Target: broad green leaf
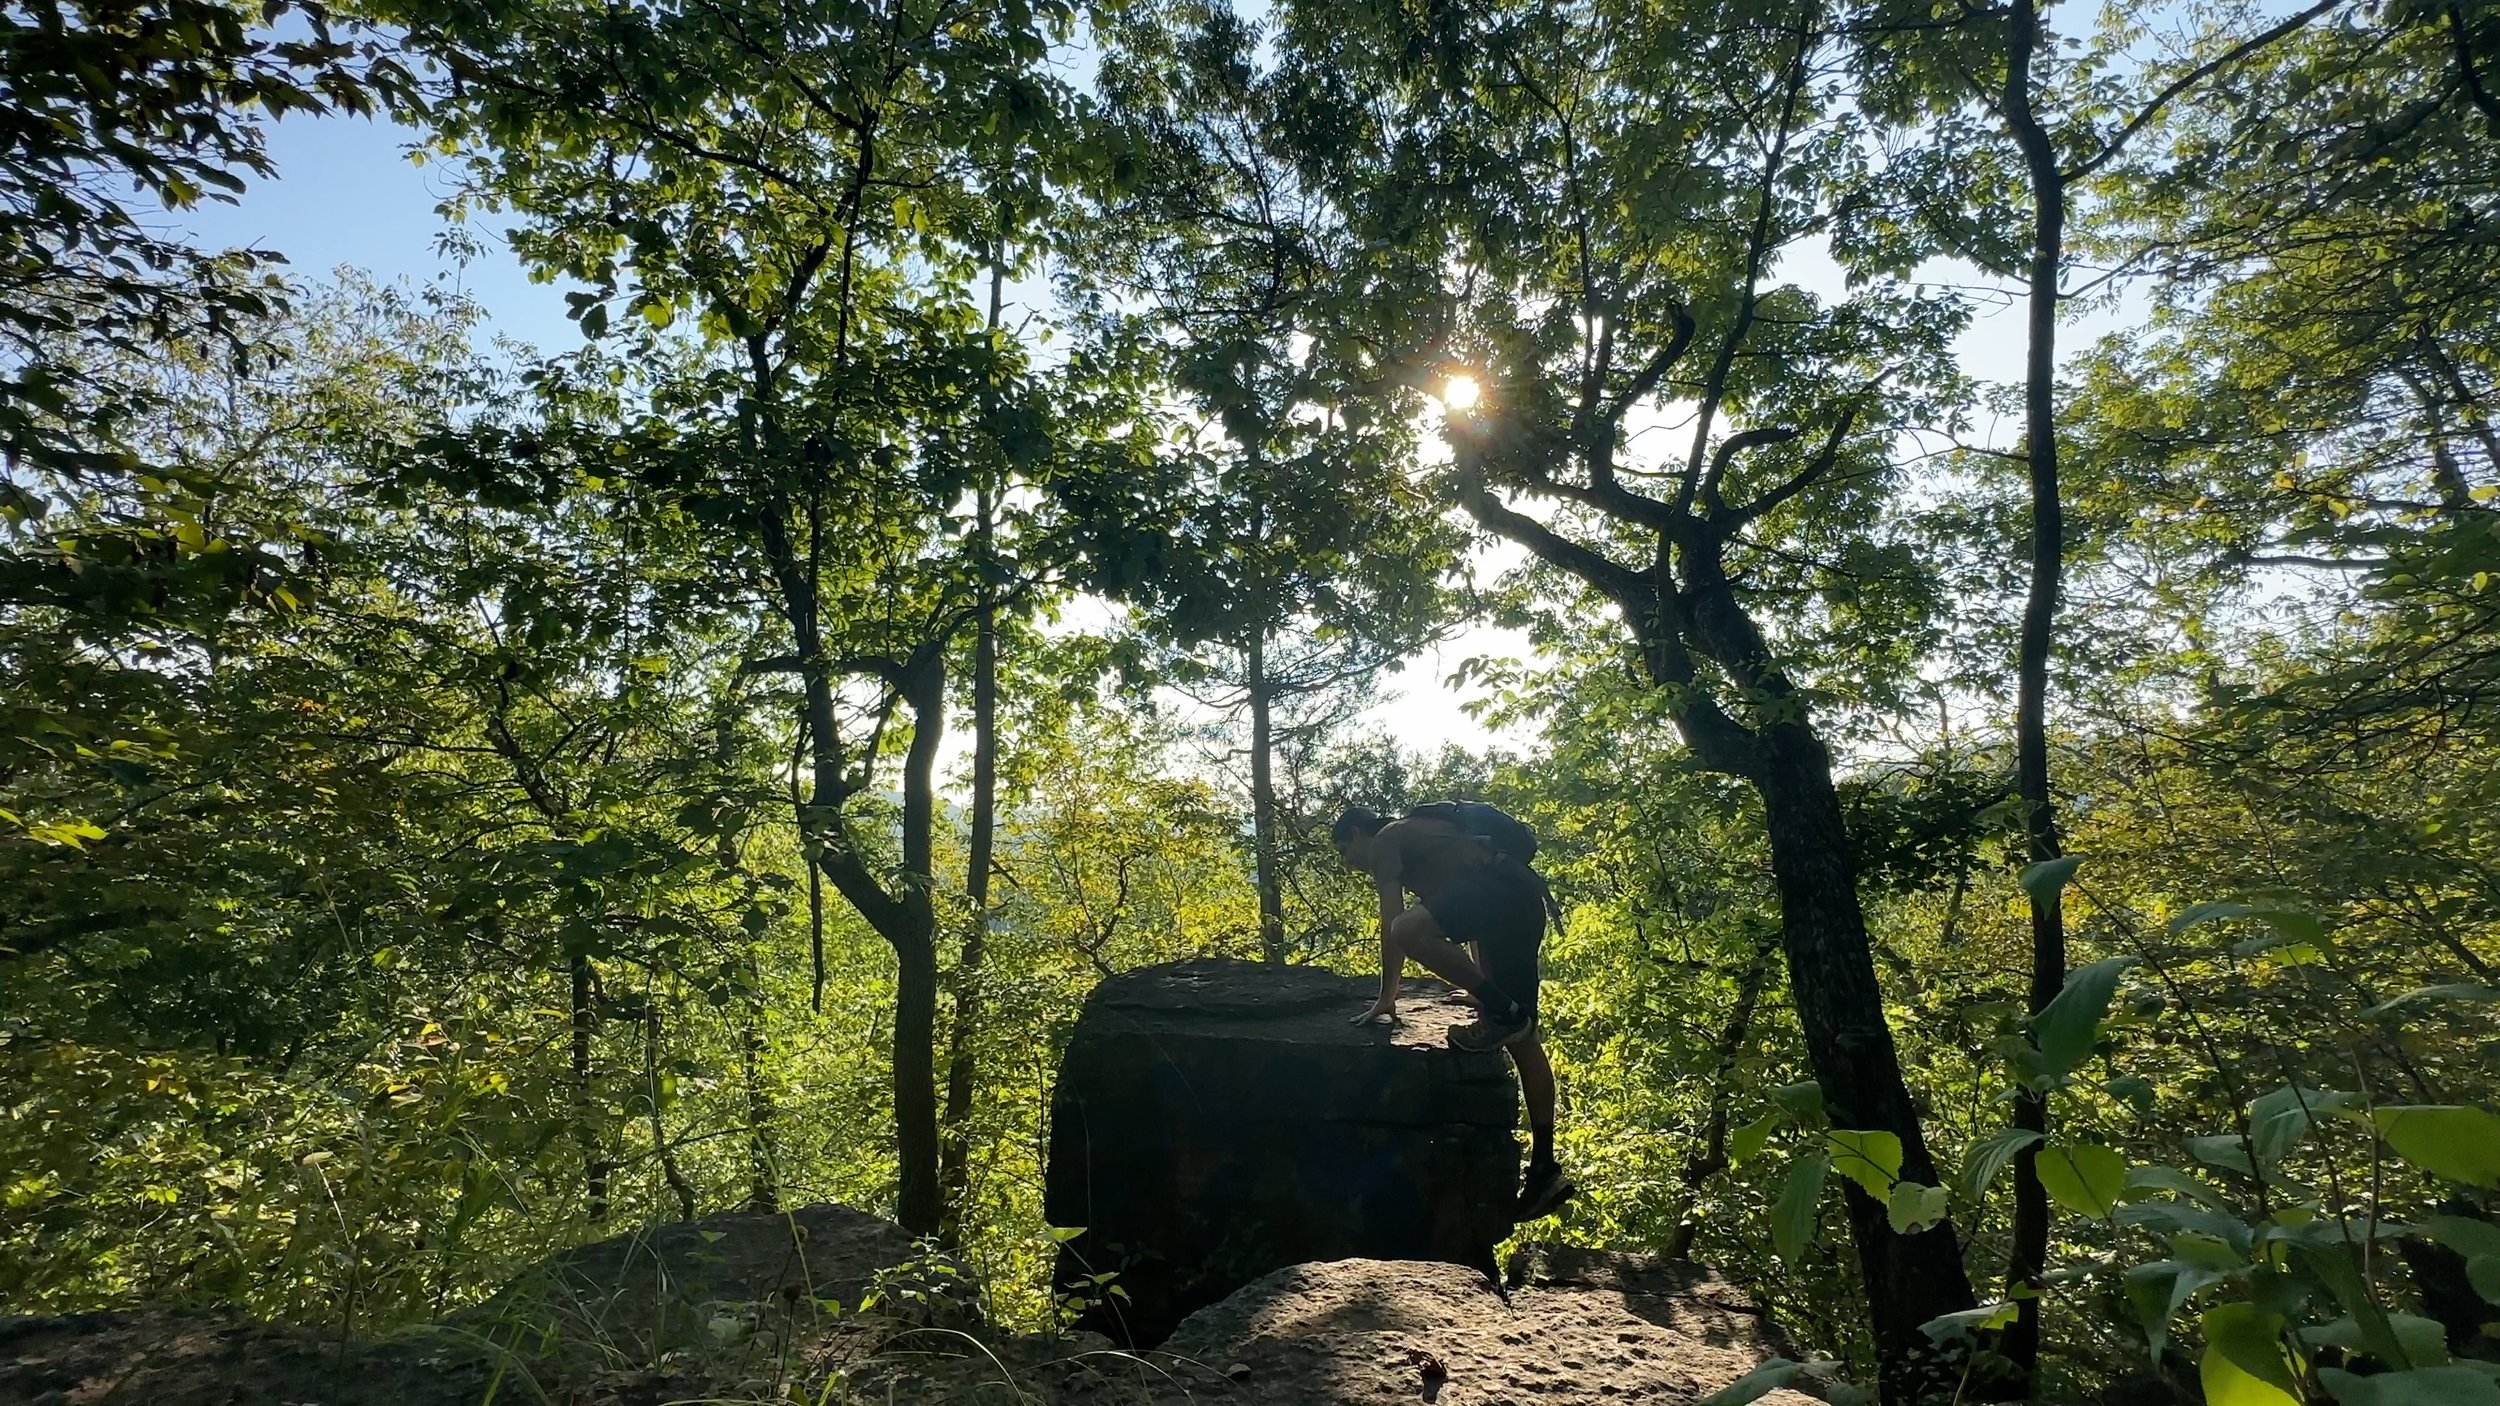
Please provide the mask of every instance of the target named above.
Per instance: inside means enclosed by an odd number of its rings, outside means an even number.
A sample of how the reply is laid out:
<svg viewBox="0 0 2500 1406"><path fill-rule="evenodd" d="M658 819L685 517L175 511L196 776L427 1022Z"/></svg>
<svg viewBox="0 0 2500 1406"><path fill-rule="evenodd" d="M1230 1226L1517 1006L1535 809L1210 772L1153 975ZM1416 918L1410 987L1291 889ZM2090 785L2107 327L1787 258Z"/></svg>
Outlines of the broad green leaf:
<svg viewBox="0 0 2500 1406"><path fill-rule="evenodd" d="M2207 1406L2301 1406L2296 1386L2297 1369L2282 1338L2284 1319L2248 1303L2225 1303L2205 1312L2201 1320L2206 1344L2198 1364Z"/></svg>
<svg viewBox="0 0 2500 1406"><path fill-rule="evenodd" d="M2142 1227L2161 1235L2172 1235L2184 1232L2200 1233L2224 1240L2245 1256L2253 1240L2250 1227L2236 1216L2199 1206L2174 1202L2146 1202L2120 1206L2114 1217L2119 1224Z"/></svg>
<svg viewBox="0 0 2500 1406"><path fill-rule="evenodd" d="M1730 1165L1740 1165L1761 1151L1769 1136L1784 1120L1779 1113L1768 1114L1738 1129L1730 1136Z"/></svg>
<svg viewBox="0 0 2500 1406"><path fill-rule="evenodd" d="M2034 1162L2042 1187L2055 1203L2076 1214L2096 1218L2107 1217L2117 1205L2125 1189L2126 1167L2124 1158L2112 1149L2090 1145L2052 1144L2042 1147Z"/></svg>
<svg viewBox="0 0 2500 1406"><path fill-rule="evenodd" d="M2392 1345L2402 1353L2403 1361L2394 1365L2437 1366L2448 1362L2445 1327L2435 1321L2408 1314L2382 1313L2383 1333L2351 1315L2300 1330L2303 1342L2315 1346L2334 1346L2349 1352L2369 1352L2389 1362L2388 1348Z"/></svg>
<svg viewBox="0 0 2500 1406"><path fill-rule="evenodd" d="M2219 1134L2191 1138L2186 1141L2191 1154L2199 1161L2251 1176L2257 1175L2248 1155L2247 1141L2236 1134Z"/></svg>
<svg viewBox="0 0 2500 1406"><path fill-rule="evenodd" d="M2368 1351L2390 1367L2431 1365L2447 1361L2444 1340L2435 1340L2427 1348L2408 1338L2375 1297L2352 1246L2332 1223L2322 1221L2305 1228L2321 1232L2314 1238L2294 1241L2301 1265L2327 1286L2348 1313L2340 1322L2352 1341L2334 1340L2338 1346Z"/></svg>
<svg viewBox="0 0 2500 1406"><path fill-rule="evenodd" d="M2199 1290L2223 1281L2224 1275L2213 1270L2175 1260L2162 1260L2132 1266L2124 1275L2123 1286L2129 1308L2145 1332L2152 1360L2158 1364L2169 1339L2169 1326L2178 1312Z"/></svg>
<svg viewBox="0 0 2500 1406"><path fill-rule="evenodd" d="M2082 860L2080 856L2067 855L2030 865L2023 870L2018 881L2023 891L2036 902L2045 903L2052 901L2070 883Z"/></svg>
<svg viewBox="0 0 2500 1406"><path fill-rule="evenodd" d="M1803 1250L1812 1240L1818 1223L1821 1199L1830 1164L1828 1157L1818 1153L1800 1156L1794 1164L1773 1213L1773 1237L1775 1250L1783 1261L1791 1265L1799 1263Z"/></svg>
<svg viewBox="0 0 2500 1406"><path fill-rule="evenodd" d="M2382 1138L2396 1154L2412 1165L2436 1175L2482 1187L2500 1187L2500 1118L2478 1107L2421 1105L2379 1107L2374 1114Z"/></svg>
<svg viewBox="0 0 2500 1406"><path fill-rule="evenodd" d="M2088 1055L2098 1035L2099 1025L2107 1014L2120 974L2134 959L2117 957L2095 962L2072 973L2060 994L2034 1018L2034 1039L2050 1077L2063 1077Z"/></svg>
<svg viewBox="0 0 2500 1406"><path fill-rule="evenodd" d="M2018 1303L2009 1299L1978 1307L1938 1316L1920 1325L1921 1329L1931 1340L1939 1342L2001 1328L2013 1322L2018 1314Z"/></svg>
<svg viewBox="0 0 2500 1406"><path fill-rule="evenodd" d="M2417 988L2365 1009L2362 1014L2367 1017L2378 1017L2396 1013L2413 1006L2448 1001L2487 1003L2500 1000L2500 988L2476 983L2452 983Z"/></svg>
<svg viewBox="0 0 2500 1406"><path fill-rule="evenodd" d="M2169 935L2176 936L2203 924L2251 916L2259 912L2252 905L2236 902L2209 902L2194 905L2181 913L2170 922L2167 929Z"/></svg>
<svg viewBox="0 0 2500 1406"><path fill-rule="evenodd" d="M2319 1119L2338 1115L2358 1106L2360 1101L2352 1094L2288 1086L2258 1098L2250 1107L2250 1140L2262 1162L2276 1163L2309 1132Z"/></svg>
<svg viewBox="0 0 2500 1406"><path fill-rule="evenodd" d="M2424 1218L2414 1227L2418 1234L2470 1258L2482 1256L2500 1256L2500 1226L2463 1216L2436 1215Z"/></svg>
<svg viewBox="0 0 2500 1406"><path fill-rule="evenodd" d="M2467 1366L2445 1365L2364 1376L2333 1368L2320 1369L2318 1378L2340 1406L2500 1406L2500 1384L2483 1372Z"/></svg>
<svg viewBox="0 0 2500 1406"><path fill-rule="evenodd" d="M2488 1302L2500 1305L2500 1254L2478 1254L2468 1259L2467 1268L2469 1282L2476 1292Z"/></svg>
<svg viewBox="0 0 2500 1406"><path fill-rule="evenodd" d="M1826 1132L1825 1139L1831 1150L1831 1168L1849 1178L1879 1200L1888 1199L1893 1183L1899 1178L1903 1152L1900 1137L1887 1131L1834 1129Z"/></svg>
<svg viewBox="0 0 2500 1406"><path fill-rule="evenodd" d="M1825 1099L1819 1083L1809 1080L1782 1086L1773 1090L1771 1095L1775 1104L1786 1112L1800 1125L1810 1127L1820 1126L1825 1120Z"/></svg>
<svg viewBox="0 0 2500 1406"><path fill-rule="evenodd" d="M1897 1234L1914 1234L1933 1226L1945 1218L1950 1197L1945 1188L1924 1186L1914 1182L1900 1181L1891 1188L1887 1208L1889 1225Z"/></svg>
<svg viewBox="0 0 2500 1406"><path fill-rule="evenodd" d="M2213 1192L2192 1175L2179 1169L2158 1165L2143 1165L2129 1168L2124 1187L2129 1199L2151 1192L2160 1191L2184 1196L2210 1207L2219 1207L2219 1203Z"/></svg>
<svg viewBox="0 0 2500 1406"><path fill-rule="evenodd" d="M1774 1390L1787 1386L1801 1378L1829 1377L1837 1365L1829 1362L1803 1363L1776 1357L1702 1399L1696 1406L1745 1406Z"/></svg>
<svg viewBox="0 0 2500 1406"><path fill-rule="evenodd" d="M1987 1189L2011 1159L2023 1148L2041 1140L2041 1134L2027 1129L2006 1129L1974 1143L1966 1152L1957 1187L1966 1200L1974 1203L1982 1199Z"/></svg>

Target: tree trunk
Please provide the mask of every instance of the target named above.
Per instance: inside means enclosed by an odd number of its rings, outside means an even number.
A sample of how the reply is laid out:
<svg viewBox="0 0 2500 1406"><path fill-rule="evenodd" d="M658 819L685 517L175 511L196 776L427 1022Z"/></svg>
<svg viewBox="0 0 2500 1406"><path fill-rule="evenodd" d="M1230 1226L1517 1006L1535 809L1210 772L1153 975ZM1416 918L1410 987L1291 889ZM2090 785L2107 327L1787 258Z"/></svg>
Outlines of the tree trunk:
<svg viewBox="0 0 2500 1406"><path fill-rule="evenodd" d="M973 673L973 777L966 879L967 930L953 979L954 1008L951 1026L940 1184L945 1205L939 1239L950 1245L957 1243L969 1184L970 1123L976 1073L972 1040L978 1010L989 913L990 878L994 859L996 777L997 646L996 609L988 577L993 532L991 495L986 485L977 493L977 549L982 572Z"/></svg>
<svg viewBox="0 0 2500 1406"><path fill-rule="evenodd" d="M654 1156L662 1170L664 1180L679 1204L681 1220L694 1220L698 1209L698 1196L691 1182L687 1179L666 1130L661 1093L662 1085L659 1068L663 1029L656 965L644 993L645 1079Z"/></svg>
<svg viewBox="0 0 2500 1406"><path fill-rule="evenodd" d="M609 1218L612 1163L605 1146L603 1113L594 1085L592 1042L597 1023L591 958L585 953L574 953L569 957L570 981L571 1069L574 1087L576 1137L583 1154L587 1219L596 1225Z"/></svg>
<svg viewBox="0 0 2500 1406"><path fill-rule="evenodd" d="M2049 777L2045 716L2047 673L2062 575L2063 529L2055 414L2055 343L2065 210L2065 181L2054 148L2032 110L2030 66L2040 30L2035 0L2015 0L2008 14L2005 115L2025 159L2034 205L2025 377L2026 459L2032 514L2030 580L2018 645L2015 744L2018 794L2023 802L2027 859L2034 864L2056 858L2061 850ZM2046 1264L2050 1205L2036 1172L2037 1141L2017 1154L2013 1166L2014 1208L2007 1280L2037 1289ZM2028 1005L2035 1016L2054 1000L2064 984L2066 963L2061 893L2049 890L2029 897L2033 953ZM2000 1350L2027 1376L2036 1370L2040 1341L2039 1298L2028 1295L2017 1300L2015 1320L2005 1334ZM2013 1126L2046 1135L2048 1124L2045 1097L2024 1089L2016 1098Z"/></svg>
<svg viewBox="0 0 2500 1406"><path fill-rule="evenodd" d="M1770 966L1771 948L1764 944L1748 960L1739 977L1736 1000L1716 1042L1711 1092L1699 1138L1680 1173L1684 1188L1674 1218L1675 1226L1664 1252L1666 1258L1680 1260L1688 1256L1699 1227L1693 1213L1703 1185L1730 1165L1728 1138L1729 1107L1735 1090L1734 1068L1752 1031L1753 1018Z"/></svg>
<svg viewBox="0 0 2500 1406"><path fill-rule="evenodd" d="M1282 963L1287 956L1282 916L1282 877L1279 871L1276 806L1272 769L1273 734L1271 682L1266 674L1266 627L1254 625L1246 646L1246 677L1251 726L1250 750L1256 880L1261 945L1266 961Z"/></svg>
<svg viewBox="0 0 2500 1406"><path fill-rule="evenodd" d="M976 486L974 553L976 603L973 696L973 791L968 826L966 893L967 927L954 974L940 1173L942 1206L939 1239L950 1247L958 1243L969 1183L970 1123L977 1068L973 1042L985 962L996 817L996 735L998 642L996 584L996 496L1005 479L985 475ZM991 258L986 326L994 338L1003 323L1004 231ZM996 380L990 380L986 403L994 407Z"/></svg>
<svg viewBox="0 0 2500 1406"><path fill-rule="evenodd" d="M773 1212L779 1210L777 1107L762 1072L764 999L760 961L751 948L749 956L749 989L742 1007L741 1035L742 1077L748 1115L749 1191L742 1209L752 1212Z"/></svg>
<svg viewBox="0 0 2500 1406"><path fill-rule="evenodd" d="M1764 729L1764 758L1756 784L1764 805L1791 989L1813 1072L1833 1127L1890 1131L1902 1141L1902 1179L1932 1186L1938 1182L1884 1013L1856 884L1854 860L1825 749L1807 728L1783 722ZM1973 1307L1974 1299L1949 1221L1910 1236L1893 1232L1883 1203L1846 1179L1842 1185L1881 1364L1883 1401L1912 1404L1934 1390L1950 1395L1962 1370L1962 1356L1939 1353L1919 1327L1937 1316Z"/></svg>

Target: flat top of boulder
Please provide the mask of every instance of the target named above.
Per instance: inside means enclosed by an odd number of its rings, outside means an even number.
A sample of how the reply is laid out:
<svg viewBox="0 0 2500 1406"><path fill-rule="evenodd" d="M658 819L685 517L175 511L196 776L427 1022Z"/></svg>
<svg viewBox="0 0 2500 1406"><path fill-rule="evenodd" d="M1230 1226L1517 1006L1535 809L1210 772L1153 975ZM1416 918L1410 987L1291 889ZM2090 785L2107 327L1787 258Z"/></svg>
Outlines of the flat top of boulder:
<svg viewBox="0 0 2500 1406"><path fill-rule="evenodd" d="M1081 1027L1154 1033L1219 1034L1228 1039L1270 1039L1308 1045L1445 1048L1448 1029L1474 1020L1474 1010L1454 1001L1450 987L1435 981L1408 981L1402 989L1397 1025L1350 1023L1377 992L1376 977L1346 975L1318 967L1200 957L1148 967L1104 979L1089 998ZM1469 1058L1499 1059L1490 1052Z"/></svg>
<svg viewBox="0 0 2500 1406"><path fill-rule="evenodd" d="M1356 1259L1296 1266L1269 1274L1187 1319L1160 1350L1118 1353L1096 1339L1022 1339L982 1356L914 1361L886 1379L899 1399L1088 1406L1407 1406L1419 1400L1438 1406L1611 1406L1629 1402L1690 1406L1752 1370L1772 1353L1760 1315L1736 1289L1704 1271L1642 1257L1583 1249L1534 1254L1507 1296L1472 1269L1439 1263ZM1759 1398L1772 1406L1816 1406L1811 1398L1785 1389Z"/></svg>

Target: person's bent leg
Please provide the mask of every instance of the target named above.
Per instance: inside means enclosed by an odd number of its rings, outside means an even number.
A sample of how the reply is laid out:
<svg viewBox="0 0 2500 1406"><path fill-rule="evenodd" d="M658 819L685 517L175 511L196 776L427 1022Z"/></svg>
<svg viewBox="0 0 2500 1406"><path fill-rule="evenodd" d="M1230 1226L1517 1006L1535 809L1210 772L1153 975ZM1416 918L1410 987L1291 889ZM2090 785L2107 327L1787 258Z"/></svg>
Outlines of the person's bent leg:
<svg viewBox="0 0 2500 1406"><path fill-rule="evenodd" d="M1390 936L1403 954L1451 984L1481 996L1487 980L1482 970L1446 934L1428 910L1419 905L1408 909L1391 925Z"/></svg>
<svg viewBox="0 0 2500 1406"><path fill-rule="evenodd" d="M1518 1075L1531 1129L1532 1142L1530 1168L1554 1165L1554 1127L1556 1103L1556 1086L1550 1060L1538 1036L1532 1036L1507 1048Z"/></svg>

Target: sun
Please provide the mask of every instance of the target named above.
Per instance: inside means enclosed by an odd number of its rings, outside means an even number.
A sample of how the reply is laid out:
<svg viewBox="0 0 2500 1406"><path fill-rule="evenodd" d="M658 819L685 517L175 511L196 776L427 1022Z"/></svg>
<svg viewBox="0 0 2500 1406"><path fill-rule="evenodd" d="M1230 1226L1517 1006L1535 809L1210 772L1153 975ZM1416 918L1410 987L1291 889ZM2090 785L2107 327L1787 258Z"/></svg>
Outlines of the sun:
<svg viewBox="0 0 2500 1406"><path fill-rule="evenodd" d="M1445 386L1441 398L1446 408L1453 411L1465 411L1474 407L1481 398L1481 388L1477 379L1470 375L1458 374L1450 377Z"/></svg>

